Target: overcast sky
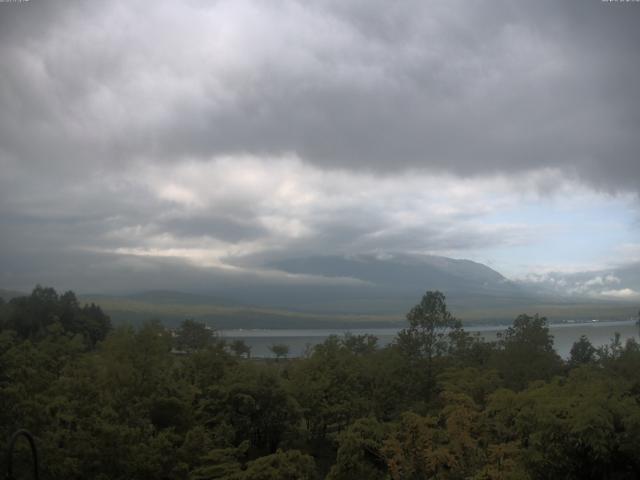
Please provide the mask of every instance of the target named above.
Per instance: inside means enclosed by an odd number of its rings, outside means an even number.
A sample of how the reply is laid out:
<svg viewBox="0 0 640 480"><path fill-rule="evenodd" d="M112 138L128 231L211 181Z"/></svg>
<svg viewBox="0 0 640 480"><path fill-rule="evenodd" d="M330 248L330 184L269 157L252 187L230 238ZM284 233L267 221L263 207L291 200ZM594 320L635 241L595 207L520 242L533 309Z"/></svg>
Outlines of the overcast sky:
<svg viewBox="0 0 640 480"><path fill-rule="evenodd" d="M210 281L254 274L269 281L292 281L262 267L271 260L309 255L410 252L479 260L511 278L545 279L547 274L632 268L640 262L640 4L594 0L554 1L269 1L37 1L0 3L0 288L30 288L37 282L83 291L145 290L157 287L185 289ZM605 289L620 296L638 295L632 288L612 281Z"/></svg>

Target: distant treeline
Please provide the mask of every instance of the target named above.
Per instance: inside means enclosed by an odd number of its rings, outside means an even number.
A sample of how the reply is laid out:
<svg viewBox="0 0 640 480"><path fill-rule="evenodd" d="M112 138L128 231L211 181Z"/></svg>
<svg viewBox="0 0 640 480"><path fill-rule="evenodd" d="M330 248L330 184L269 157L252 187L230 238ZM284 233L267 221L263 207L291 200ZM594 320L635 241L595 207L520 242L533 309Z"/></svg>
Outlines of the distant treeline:
<svg viewBox="0 0 640 480"><path fill-rule="evenodd" d="M576 341L566 362L555 353L545 317L522 315L493 343L467 333L449 312L442 292L428 292L407 315L407 324L392 344L381 349L373 335L332 336L300 358L286 360L286 347L274 345L275 360L251 360L249 348L240 341L227 344L202 323L187 319L174 331L152 320L136 329L126 326L112 328L109 318L97 305L80 305L72 291L60 295L51 288L38 287L28 296L0 302L0 433L5 440L18 428L27 428L35 435L41 456L41 479L187 479L262 480L327 479L331 480L434 479L640 479L640 345L632 339L622 345L617 336L610 345L595 349L584 336ZM15 470L29 476L27 449L19 449Z"/></svg>

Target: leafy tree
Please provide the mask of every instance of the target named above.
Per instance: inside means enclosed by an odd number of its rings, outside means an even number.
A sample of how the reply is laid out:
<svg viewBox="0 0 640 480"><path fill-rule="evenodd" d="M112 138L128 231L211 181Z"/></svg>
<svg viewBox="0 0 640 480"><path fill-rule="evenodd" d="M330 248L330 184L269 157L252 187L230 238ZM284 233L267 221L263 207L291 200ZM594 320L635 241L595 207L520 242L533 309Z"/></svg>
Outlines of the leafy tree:
<svg viewBox="0 0 640 480"><path fill-rule="evenodd" d="M398 333L396 342L399 349L406 357L409 363L408 370L415 378L408 378L406 383L424 386L419 390L421 395L427 397L432 393L434 384L434 362L436 357L455 352L460 340L466 338L460 322L447 310L445 294L438 291L427 291L419 303L411 309L407 315L409 326ZM424 381L414 376L418 371L425 371Z"/></svg>
<svg viewBox="0 0 640 480"><path fill-rule="evenodd" d="M323 343L316 346L311 357L304 362L296 364L290 371L293 393L302 408L307 428L313 437L321 439L326 437L328 433L341 431L353 420L369 413L372 409L371 395L366 388L372 386L372 372L367 371L364 357L355 354L344 346L339 337L330 335Z"/></svg>
<svg viewBox="0 0 640 480"><path fill-rule="evenodd" d="M175 343L176 348L187 351L196 351L205 348L213 343L214 339L214 333L205 323L196 321L191 319L184 319L181 323L176 332Z"/></svg>
<svg viewBox="0 0 640 480"><path fill-rule="evenodd" d="M240 339L236 339L229 344L229 347L234 354L239 357L243 357L250 358L251 356L251 346L247 345L245 341Z"/></svg>
<svg viewBox="0 0 640 480"><path fill-rule="evenodd" d="M279 450L273 454L259 458L248 463L245 471L238 478L238 480L314 480L316 476L315 463L312 457L296 450L291 450L285 451Z"/></svg>
<svg viewBox="0 0 640 480"><path fill-rule="evenodd" d="M178 431L184 431L190 426L190 414L189 405L185 403L182 399L170 396L161 396L152 400L150 407L150 419L153 425L159 430L163 429L172 428Z"/></svg>
<svg viewBox="0 0 640 480"><path fill-rule="evenodd" d="M499 334L498 349L491 365L499 371L507 387L515 389L522 389L530 382L536 380L547 380L562 371L562 360L553 349L553 336L550 334L546 317L532 316L522 314L515 319L513 325L506 330L503 334Z"/></svg>
<svg viewBox="0 0 640 480"><path fill-rule="evenodd" d="M605 364L614 362L620 358L624 350L624 345L622 344L621 337L619 332L615 332L613 337L608 345L603 345L597 349L597 355L600 361Z"/></svg>
<svg viewBox="0 0 640 480"><path fill-rule="evenodd" d="M237 359L228 354L223 343L215 342L206 348L192 352L189 355L182 357L180 364L180 375L192 385L201 391L205 391L208 387L219 384L223 379L227 370L236 365Z"/></svg>
<svg viewBox="0 0 640 480"><path fill-rule="evenodd" d="M117 327L103 344L96 361L100 363L101 369L100 376L95 380L101 382L107 396L118 411L123 412L128 412L132 415L143 415L148 418L148 410L149 406L147 402L132 404L131 399L150 399L167 381L169 372L171 368L171 358L169 354L171 346L171 338L169 333L162 325L155 321L147 322L137 331L128 326Z"/></svg>
<svg viewBox="0 0 640 480"><path fill-rule="evenodd" d="M214 449L222 447L227 447L231 444L217 442L215 434L203 425L196 425L188 431L187 431L181 444L175 454L175 458L181 469L191 472L205 465L204 457ZM184 478L189 475L183 475Z"/></svg>
<svg viewBox="0 0 640 480"><path fill-rule="evenodd" d="M289 346L285 344L274 344L268 347L271 352L276 356L276 360L278 360L282 358L286 358L289 354L290 350Z"/></svg>
<svg viewBox="0 0 640 480"><path fill-rule="evenodd" d="M597 350L598 363L603 368L611 375L628 382L630 391L637 395L640 391L640 344L633 338L628 339L623 346L618 334L612 340L610 345L601 347Z"/></svg>
<svg viewBox="0 0 640 480"><path fill-rule="evenodd" d="M471 398L476 405L484 407L488 400L488 398L501 384L498 372L492 369L472 367L461 368L459 367L450 367L441 373L438 378L439 382L443 389L448 392L466 395Z"/></svg>
<svg viewBox="0 0 640 480"><path fill-rule="evenodd" d="M10 309L3 322L4 328L15 330L20 338L28 338L36 340L47 335L46 329L53 324L60 324L65 332L73 334L82 334L89 348L94 348L98 342L104 340L111 328L110 318L97 306L93 304L81 307L74 293L70 291L59 296L54 289L36 286L29 296L13 298L9 304Z"/></svg>
<svg viewBox="0 0 640 480"><path fill-rule="evenodd" d="M247 452L248 444L244 443L236 448L213 449L203 457L205 465L194 470L189 477L189 480L310 480L316 479L315 463L312 457L296 450L279 450L270 455L260 457L247 463L243 467L242 460Z"/></svg>
<svg viewBox="0 0 640 480"><path fill-rule="evenodd" d="M358 419L346 430L338 436L338 449L335 463L326 479L331 480L348 480L355 479L383 480L388 478L388 473L386 460L382 452L384 443L390 432L389 425L382 424L371 418Z"/></svg>
<svg viewBox="0 0 640 480"><path fill-rule="evenodd" d="M522 346L526 345L541 351L548 352L553 350L553 336L550 334L546 317L541 317L537 314L532 316L521 314L514 320L513 325L508 328L504 334L499 334L503 346L516 345Z"/></svg>
<svg viewBox="0 0 640 480"><path fill-rule="evenodd" d="M419 382L423 380L421 372L410 369L405 355L395 345L390 345L363 359L361 369L360 392L357 397L358 401L353 403L360 409L355 418L365 415L373 415L380 420L395 420L402 411L415 407L416 400L423 400L419 389L409 382ZM366 398L366 402L361 401Z"/></svg>
<svg viewBox="0 0 640 480"><path fill-rule="evenodd" d="M189 480L241 480L245 477L242 468L242 460L246 455L249 446L249 442L243 442L238 447L216 448L211 450L201 457L200 461L202 465L192 470L189 476Z"/></svg>
<svg viewBox="0 0 640 480"><path fill-rule="evenodd" d="M36 435L42 457L43 478L85 478L122 480L134 478L251 480L328 478L413 479L525 480L550 478L627 480L640 477L640 344L632 338L623 344L619 335L596 352L585 337L576 341L568 369L555 353L545 318L523 315L494 343L483 343L465 333L448 313L442 295L434 291L409 314L410 325L396 343L379 349L372 335L331 336L303 357L284 363L253 361L211 336L209 342L199 343L202 324L186 325L184 335L189 355L175 355L173 335L157 322L147 322L137 329L125 325L111 330L108 318L96 305L81 306L72 291L59 295L52 289L37 286L32 294L0 305L0 437L6 438L17 428L26 427Z"/></svg>
<svg viewBox="0 0 640 480"><path fill-rule="evenodd" d="M578 341L574 343L570 351L569 365L573 366L577 366L591 363L595 361L597 351L585 335L581 335Z"/></svg>
<svg viewBox="0 0 640 480"><path fill-rule="evenodd" d="M378 339L376 336L368 334L356 335L348 332L344 336L341 341L344 347L357 355L367 355L376 351Z"/></svg>
<svg viewBox="0 0 640 480"><path fill-rule="evenodd" d="M446 353L449 347L448 338L450 331L460 327L460 323L450 313L447 308L444 294L438 291L427 291L420 303L413 307L407 315L408 327L399 332L397 341L401 348L410 356L425 359L430 363L434 356Z"/></svg>
<svg viewBox="0 0 640 480"><path fill-rule="evenodd" d="M391 479L416 479L430 478L446 480L468 479L479 480L518 479L525 480L530 478L523 463L521 450L516 442L505 442L495 436L490 419L466 394L446 391L440 394L440 401L443 406L435 414L423 416L408 412L402 414L399 422L385 442L382 451L386 458Z"/></svg>
<svg viewBox="0 0 640 480"><path fill-rule="evenodd" d="M52 288L45 288L37 285L29 296L21 297L17 297L10 300L10 304L12 307L12 313L7 326L11 329L15 330L21 338L30 338L35 339L42 331L44 327L59 320L59 299L56 291Z"/></svg>
<svg viewBox="0 0 640 480"><path fill-rule="evenodd" d="M220 394L218 408L224 408L224 417L234 429L236 434L236 443L243 440L249 440L252 447L275 452L285 438L289 436L295 436L299 426L300 416L300 410L298 404L286 389L282 379L271 369L266 370L261 368L244 372L247 376L242 379L239 374Z"/></svg>
<svg viewBox="0 0 640 480"><path fill-rule="evenodd" d="M91 347L95 347L97 343L104 340L111 329L111 322L109 317L104 313L100 307L92 303L89 305L85 305L81 310L81 325L84 321L84 326L80 328L80 333L83 333L87 339Z"/></svg>
<svg viewBox="0 0 640 480"><path fill-rule="evenodd" d="M539 382L516 397L517 404L514 425L522 444L526 445L525 462L533 478L563 478L570 479L637 478L640 473L640 463L637 456L637 446L640 441L640 409L636 400L628 394L626 382L611 377L605 372L587 366L571 370L568 379L558 378L546 384Z"/></svg>
<svg viewBox="0 0 640 480"><path fill-rule="evenodd" d="M434 416L423 417L409 412L402 414L396 430L385 443L383 451L387 461L392 479L415 480L427 478L446 479L467 478L482 465L482 454L478 440L478 431L477 412L467 405L459 405L441 418Z"/></svg>

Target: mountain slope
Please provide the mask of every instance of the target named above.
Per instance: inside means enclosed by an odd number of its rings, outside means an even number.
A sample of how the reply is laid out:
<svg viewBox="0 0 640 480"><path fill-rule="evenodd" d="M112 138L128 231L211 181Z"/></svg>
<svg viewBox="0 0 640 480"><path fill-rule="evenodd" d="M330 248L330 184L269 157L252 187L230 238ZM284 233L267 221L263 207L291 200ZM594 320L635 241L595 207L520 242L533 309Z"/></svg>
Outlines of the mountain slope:
<svg viewBox="0 0 640 480"><path fill-rule="evenodd" d="M388 290L409 292L431 290L440 290L451 293L477 294L526 295L526 290L485 265L468 260L461 260L435 256L399 255L380 257L370 255L361 255L348 257L332 256L318 256L283 260L269 264L269 267L290 273L314 275L329 277L348 277L364 281L375 287L383 287Z"/></svg>

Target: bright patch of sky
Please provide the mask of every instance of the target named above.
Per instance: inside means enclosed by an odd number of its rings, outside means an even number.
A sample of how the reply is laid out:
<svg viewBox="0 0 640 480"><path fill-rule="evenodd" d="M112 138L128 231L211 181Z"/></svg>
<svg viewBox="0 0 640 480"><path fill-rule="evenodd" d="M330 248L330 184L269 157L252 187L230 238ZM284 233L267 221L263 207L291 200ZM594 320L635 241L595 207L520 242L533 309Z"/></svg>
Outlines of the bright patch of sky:
<svg viewBox="0 0 640 480"><path fill-rule="evenodd" d="M624 246L631 244L639 239L638 214L632 195L612 195L601 193L580 191L573 195L541 195L487 215L484 220L488 224L526 224L527 235L518 243L469 252L470 256L496 268L508 277L519 278L531 273L548 271L571 272L609 268L633 259L625 257Z"/></svg>

